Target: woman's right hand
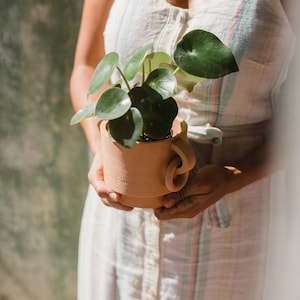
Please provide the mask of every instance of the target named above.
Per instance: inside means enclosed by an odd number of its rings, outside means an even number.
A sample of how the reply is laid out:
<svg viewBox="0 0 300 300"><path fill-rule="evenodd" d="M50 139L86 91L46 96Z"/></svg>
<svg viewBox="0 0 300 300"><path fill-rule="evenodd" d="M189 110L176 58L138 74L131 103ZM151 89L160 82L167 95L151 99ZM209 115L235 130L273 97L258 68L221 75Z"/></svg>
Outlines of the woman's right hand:
<svg viewBox="0 0 300 300"><path fill-rule="evenodd" d="M118 209L126 211L130 211L134 208L123 205L119 202L120 198L120 194L117 193L110 189L104 182L103 167L101 155L98 151L94 157L93 161L88 174L88 178L90 183L94 188L104 205Z"/></svg>

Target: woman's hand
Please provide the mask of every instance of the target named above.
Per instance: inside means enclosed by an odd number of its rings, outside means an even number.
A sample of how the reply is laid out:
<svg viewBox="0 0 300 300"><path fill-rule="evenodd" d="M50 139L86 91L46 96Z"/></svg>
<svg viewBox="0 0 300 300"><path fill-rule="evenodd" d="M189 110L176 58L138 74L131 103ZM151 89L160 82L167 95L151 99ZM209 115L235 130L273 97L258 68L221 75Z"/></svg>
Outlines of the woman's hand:
<svg viewBox="0 0 300 300"><path fill-rule="evenodd" d="M119 202L120 198L119 194L113 191L106 185L104 181L102 161L101 156L99 152L97 152L94 157L91 167L88 174L88 178L90 183L94 188L96 192L106 206L109 206L118 209L128 211L132 210L134 208L123 205Z"/></svg>
<svg viewBox="0 0 300 300"><path fill-rule="evenodd" d="M223 196L229 192L233 191L234 187L231 183L236 175L240 174L240 171L232 167L226 167L214 164L210 164L196 170L194 170L190 173L190 177L184 188L179 192L170 194L165 196L163 202L163 207L159 208L154 211L157 218L161 220L165 220L177 218L192 218L199 214L202 211L217 201Z"/></svg>

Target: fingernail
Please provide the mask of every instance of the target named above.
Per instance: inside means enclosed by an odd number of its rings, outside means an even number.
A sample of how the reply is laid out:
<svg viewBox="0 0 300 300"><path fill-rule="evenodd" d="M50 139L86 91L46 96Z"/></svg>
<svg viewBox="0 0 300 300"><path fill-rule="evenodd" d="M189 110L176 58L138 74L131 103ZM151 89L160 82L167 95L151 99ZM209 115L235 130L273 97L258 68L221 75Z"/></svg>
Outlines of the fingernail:
<svg viewBox="0 0 300 300"><path fill-rule="evenodd" d="M114 201L118 201L118 195L116 193L112 192L110 193L109 194L110 199Z"/></svg>

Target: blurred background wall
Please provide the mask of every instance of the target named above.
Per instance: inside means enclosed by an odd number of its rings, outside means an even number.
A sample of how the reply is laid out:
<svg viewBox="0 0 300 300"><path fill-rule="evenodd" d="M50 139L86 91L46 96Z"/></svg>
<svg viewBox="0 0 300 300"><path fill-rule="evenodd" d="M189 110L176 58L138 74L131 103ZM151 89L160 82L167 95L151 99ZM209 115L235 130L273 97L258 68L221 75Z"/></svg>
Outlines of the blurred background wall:
<svg viewBox="0 0 300 300"><path fill-rule="evenodd" d="M81 214L87 186L87 150L83 135L79 126L72 127L68 124L73 112L69 96L69 80L81 15L82 1L62 0L0 0L0 7L0 300L45 300L76 299L76 273L77 245Z"/></svg>

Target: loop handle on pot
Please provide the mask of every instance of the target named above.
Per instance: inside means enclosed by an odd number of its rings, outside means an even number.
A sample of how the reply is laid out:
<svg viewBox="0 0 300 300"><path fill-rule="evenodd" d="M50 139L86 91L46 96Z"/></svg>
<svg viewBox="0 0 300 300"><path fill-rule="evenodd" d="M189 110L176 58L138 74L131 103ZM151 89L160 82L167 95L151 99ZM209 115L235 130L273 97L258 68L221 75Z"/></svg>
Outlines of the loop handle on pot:
<svg viewBox="0 0 300 300"><path fill-rule="evenodd" d="M167 188L171 192L175 192L180 190L186 183L188 179L189 175L189 171L194 167L196 160L195 155L190 145L185 141L181 137L172 141L171 149L179 155L173 159L169 164L166 171L165 180L165 184Z"/></svg>

